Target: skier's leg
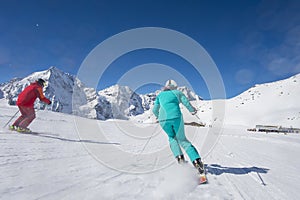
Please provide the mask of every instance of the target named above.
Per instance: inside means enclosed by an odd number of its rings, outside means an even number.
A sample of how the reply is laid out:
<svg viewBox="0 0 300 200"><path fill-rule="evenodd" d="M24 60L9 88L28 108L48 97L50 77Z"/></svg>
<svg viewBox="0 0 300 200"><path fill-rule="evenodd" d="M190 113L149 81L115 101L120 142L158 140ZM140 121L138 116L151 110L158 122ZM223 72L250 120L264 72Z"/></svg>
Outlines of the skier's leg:
<svg viewBox="0 0 300 200"><path fill-rule="evenodd" d="M20 110L21 116L17 118L17 119L13 124L12 126L19 127L20 122L24 120L26 116L26 110L22 108L25 108L21 106L18 106L19 110Z"/></svg>
<svg viewBox="0 0 300 200"><path fill-rule="evenodd" d="M175 125L176 135L177 140L180 145L185 151L189 157L191 161L191 162L195 161L195 160L200 158L200 156L197 150L196 149L186 137L185 134L184 127L184 123L182 118L178 118L176 121Z"/></svg>
<svg viewBox="0 0 300 200"><path fill-rule="evenodd" d="M19 123L19 127L26 129L29 125L35 118L36 117L35 114L34 108L30 107L25 107L23 111L25 111L26 115L25 113L25 118Z"/></svg>
<svg viewBox="0 0 300 200"><path fill-rule="evenodd" d="M170 147L172 152L174 156L175 157L179 157L177 156L183 155L183 154L177 140L175 130L174 132L173 120L164 120L166 121L161 121L160 124L162 128L168 136L169 140Z"/></svg>

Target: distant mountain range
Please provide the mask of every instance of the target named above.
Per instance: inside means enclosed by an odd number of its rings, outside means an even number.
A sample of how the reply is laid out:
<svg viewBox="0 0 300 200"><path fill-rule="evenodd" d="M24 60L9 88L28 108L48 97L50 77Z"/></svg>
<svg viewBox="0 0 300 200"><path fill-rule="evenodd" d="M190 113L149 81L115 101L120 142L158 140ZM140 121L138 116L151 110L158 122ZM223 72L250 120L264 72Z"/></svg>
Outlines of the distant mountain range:
<svg viewBox="0 0 300 200"><path fill-rule="evenodd" d="M66 73L55 67L52 67L47 70L39 72L36 72L24 78L16 78L6 83L0 84L0 98L6 98L10 105L15 105L19 93L32 82L36 81L39 78L45 79L48 83L44 90L45 96L52 101L52 105L48 106L41 104L37 101L35 107L39 109L45 109L65 113L78 115L84 117L104 120L113 118L118 119L128 119L129 117L139 115L150 109L159 91L153 93L141 95L134 92L127 86L114 85L101 91L97 91L93 88L86 87L80 80L73 75ZM191 100L202 99L186 87L179 87L180 90Z"/></svg>
<svg viewBox="0 0 300 200"><path fill-rule="evenodd" d="M73 75L64 72L55 67L52 67L47 70L34 73L24 78L16 78L6 83L0 84L0 98L5 98L10 105L15 105L18 95L26 86L40 78L47 80L48 84L44 89L45 95L53 102L49 107L37 101L35 107L38 109L45 109L63 113L72 114L88 118L104 120L109 119L134 119L140 122L153 122L155 119L151 111L156 95L161 91L157 91L147 94L137 94L127 86L115 85L100 91L88 87ZM259 124L267 124L300 127L300 74L275 82L256 85L237 96L230 99L218 100L203 100L196 94L186 87L178 87L181 90L198 110L198 115L205 124L212 124L219 120L221 123L247 125L253 126ZM183 106L181 106L186 122L198 121L198 119L189 114Z"/></svg>

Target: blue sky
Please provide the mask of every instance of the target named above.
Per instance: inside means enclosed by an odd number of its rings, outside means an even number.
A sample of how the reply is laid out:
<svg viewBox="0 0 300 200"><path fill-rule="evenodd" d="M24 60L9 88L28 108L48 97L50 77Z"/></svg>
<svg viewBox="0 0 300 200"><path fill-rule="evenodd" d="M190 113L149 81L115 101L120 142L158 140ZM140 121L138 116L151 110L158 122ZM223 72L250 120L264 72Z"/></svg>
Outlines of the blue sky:
<svg viewBox="0 0 300 200"><path fill-rule="evenodd" d="M35 71L41 71L53 66L72 74L76 74L86 56L99 44L111 36L130 29L144 27L160 27L175 30L192 38L204 47L216 64L223 78L227 98L233 97L244 91L255 84L279 80L300 73L300 0L216 0L189 0L185 1L167 0L162 1L156 0L129 0L125 1L105 0L80 0L76 1L62 0L30 0L26 1L16 0L1 0L0 15L0 83L7 81L15 77L24 77ZM159 63L170 66L179 71L189 80L195 92L206 99L212 98L202 78L197 76L189 63L172 53L149 49L132 52L122 56L109 66L99 83L98 89L103 89L118 82L119 78L127 71L136 66L146 63ZM138 92L142 93L157 89L158 85L149 86L141 88Z"/></svg>

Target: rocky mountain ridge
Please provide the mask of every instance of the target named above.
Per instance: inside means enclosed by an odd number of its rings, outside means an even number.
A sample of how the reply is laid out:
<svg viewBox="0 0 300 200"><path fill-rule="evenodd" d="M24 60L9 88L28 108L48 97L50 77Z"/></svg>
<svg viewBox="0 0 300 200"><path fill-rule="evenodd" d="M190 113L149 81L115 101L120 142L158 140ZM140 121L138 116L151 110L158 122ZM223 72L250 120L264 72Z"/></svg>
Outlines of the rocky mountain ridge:
<svg viewBox="0 0 300 200"><path fill-rule="evenodd" d="M114 85L101 91L97 91L93 88L86 87L80 80L73 75L66 73L55 67L51 67L47 70L34 73L24 78L16 78L6 83L0 84L0 98L7 98L9 105L15 105L19 93L32 82L36 81L39 77L47 81L47 85L44 89L45 96L53 102L49 107L36 101L35 107L38 109L45 109L69 114L73 114L89 118L105 120L113 118L118 119L128 119L129 117L139 115L150 109L158 92L146 94L138 94L133 91L127 86ZM185 87L178 88L191 100L200 99L194 92Z"/></svg>

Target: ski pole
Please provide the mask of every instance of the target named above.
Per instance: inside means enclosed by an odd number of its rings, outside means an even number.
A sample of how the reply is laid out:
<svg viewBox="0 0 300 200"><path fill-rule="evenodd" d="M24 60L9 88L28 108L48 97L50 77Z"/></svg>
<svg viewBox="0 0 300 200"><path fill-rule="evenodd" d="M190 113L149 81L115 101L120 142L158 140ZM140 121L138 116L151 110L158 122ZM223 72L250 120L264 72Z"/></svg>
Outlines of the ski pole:
<svg viewBox="0 0 300 200"><path fill-rule="evenodd" d="M12 120L19 112L19 109L10 119L3 127L4 129Z"/></svg>
<svg viewBox="0 0 300 200"><path fill-rule="evenodd" d="M201 122L201 120L199 116L197 114L197 113L193 115L194 117L195 115L199 122L199 124L198 122L199 126L204 126L205 128L206 124L206 123Z"/></svg>
<svg viewBox="0 0 300 200"><path fill-rule="evenodd" d="M153 131L151 135L145 144L143 148L139 153L138 155L139 155L143 153L146 147L150 141L152 139L153 135L154 132Z"/></svg>

